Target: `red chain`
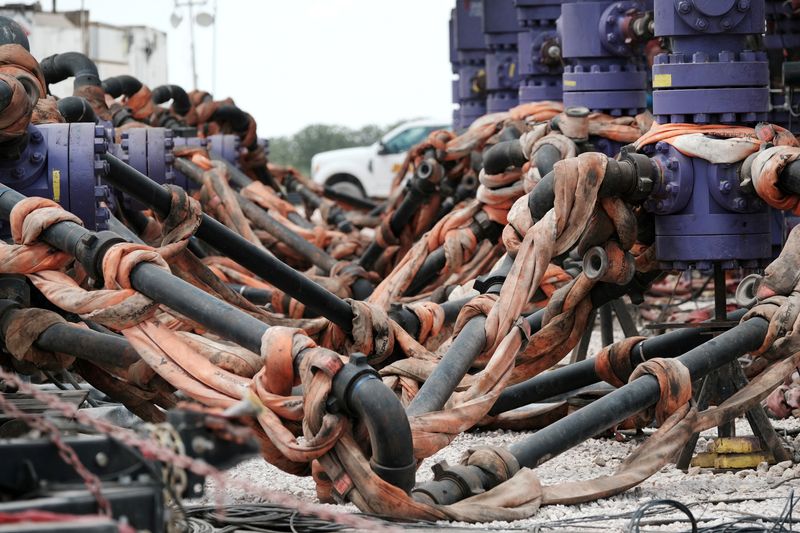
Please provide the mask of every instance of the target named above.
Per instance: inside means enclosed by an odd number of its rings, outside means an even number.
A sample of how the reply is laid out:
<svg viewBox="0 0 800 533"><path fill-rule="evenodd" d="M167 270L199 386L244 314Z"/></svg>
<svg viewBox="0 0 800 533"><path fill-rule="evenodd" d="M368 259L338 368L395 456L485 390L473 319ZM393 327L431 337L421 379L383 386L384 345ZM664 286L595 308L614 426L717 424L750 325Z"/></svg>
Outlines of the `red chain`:
<svg viewBox="0 0 800 533"><path fill-rule="evenodd" d="M315 515L323 519L360 530L400 531L399 529L382 522L376 522L355 515L335 511L321 505L305 502L293 496L263 488L243 480L229 477L222 471L200 460L179 454L148 439L142 438L135 432L89 416L73 405L63 402L57 397L21 380L18 376L0 368L0 378L16 386L19 391L30 395L53 409L99 432L110 436L128 446L138 449L145 458L162 462L190 471L197 475L214 479L218 487L216 491L219 500L222 496L226 485L236 487L250 494L259 496L265 500L296 509L299 513Z"/></svg>

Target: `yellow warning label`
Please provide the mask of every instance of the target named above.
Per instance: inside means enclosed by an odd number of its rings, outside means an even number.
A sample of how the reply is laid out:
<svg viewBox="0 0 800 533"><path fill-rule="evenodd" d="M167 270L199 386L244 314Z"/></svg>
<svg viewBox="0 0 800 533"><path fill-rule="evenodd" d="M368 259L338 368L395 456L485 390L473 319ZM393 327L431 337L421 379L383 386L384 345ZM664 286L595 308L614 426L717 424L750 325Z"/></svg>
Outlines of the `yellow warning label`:
<svg viewBox="0 0 800 533"><path fill-rule="evenodd" d="M54 169L52 172L53 196L53 200L60 203L60 170Z"/></svg>
<svg viewBox="0 0 800 533"><path fill-rule="evenodd" d="M563 85L569 87L573 87L577 86L577 82L574 80L563 80Z"/></svg>
<svg viewBox="0 0 800 533"><path fill-rule="evenodd" d="M671 74L656 74L653 78L653 88L668 88L672 86L672 78Z"/></svg>

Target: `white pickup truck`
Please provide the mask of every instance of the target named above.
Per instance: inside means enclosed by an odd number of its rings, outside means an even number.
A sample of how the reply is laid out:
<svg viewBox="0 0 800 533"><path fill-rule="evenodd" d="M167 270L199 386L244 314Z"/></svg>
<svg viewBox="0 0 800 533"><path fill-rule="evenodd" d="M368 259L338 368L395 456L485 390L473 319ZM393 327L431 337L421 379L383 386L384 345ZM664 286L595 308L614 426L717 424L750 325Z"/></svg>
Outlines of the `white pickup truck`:
<svg viewBox="0 0 800 533"><path fill-rule="evenodd" d="M447 121L426 119L406 122L388 132L377 142L369 146L348 148L322 152L313 156L311 162L311 176L316 182L327 185L353 196L372 197L385 197L389 194L392 181L396 173L401 167L408 150L426 138L433 130L450 129L451 125Z"/></svg>

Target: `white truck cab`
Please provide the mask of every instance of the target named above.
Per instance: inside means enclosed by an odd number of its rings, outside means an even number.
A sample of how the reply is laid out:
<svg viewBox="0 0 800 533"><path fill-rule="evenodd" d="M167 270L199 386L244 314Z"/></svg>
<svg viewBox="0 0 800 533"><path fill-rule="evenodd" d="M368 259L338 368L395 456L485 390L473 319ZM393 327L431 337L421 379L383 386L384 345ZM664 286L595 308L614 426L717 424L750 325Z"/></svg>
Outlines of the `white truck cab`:
<svg viewBox="0 0 800 533"><path fill-rule="evenodd" d="M369 146L340 149L318 153L311 158L311 177L319 183L333 187L353 196L385 197L389 194L392 180L404 161L408 150L426 138L432 131L451 128L450 123L444 120L421 119L404 123L388 132L377 142Z"/></svg>

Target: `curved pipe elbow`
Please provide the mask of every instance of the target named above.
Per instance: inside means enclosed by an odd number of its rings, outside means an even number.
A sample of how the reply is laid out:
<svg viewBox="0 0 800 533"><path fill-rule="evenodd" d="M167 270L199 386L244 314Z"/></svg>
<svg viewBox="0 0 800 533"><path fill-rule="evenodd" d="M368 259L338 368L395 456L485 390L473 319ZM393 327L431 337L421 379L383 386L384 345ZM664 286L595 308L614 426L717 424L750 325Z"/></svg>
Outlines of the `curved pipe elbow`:
<svg viewBox="0 0 800 533"><path fill-rule="evenodd" d="M408 492L414 487L416 468L411 430L407 415L400 401L393 391L385 385L372 367L368 364L365 355L355 353L350 356L350 361L333 377L332 392L337 404L364 423L369 434L372 454L370 464L373 471L384 480Z"/></svg>
<svg viewBox="0 0 800 533"><path fill-rule="evenodd" d="M73 96L60 99L57 103L58 110L68 123L87 122L95 123L97 119L94 111L88 102L84 98Z"/></svg>
<svg viewBox="0 0 800 533"><path fill-rule="evenodd" d="M102 82L102 87L105 92L114 98L117 98L123 95L129 97L135 94L142 88L143 84L135 77L128 75L122 75L108 78Z"/></svg>
<svg viewBox="0 0 800 533"><path fill-rule="evenodd" d="M87 85L102 87L97 68L93 61L83 54L76 52L66 52L68 53L57 54L47 57L40 62L40 66L45 78L45 81L49 84L57 83L71 77L75 78L74 85L75 88Z"/></svg>
<svg viewBox="0 0 800 533"><path fill-rule="evenodd" d="M528 207L534 221L541 219L554 205L555 198L554 183L555 176L553 170L544 176L528 195Z"/></svg>
<svg viewBox="0 0 800 533"><path fill-rule="evenodd" d="M11 103L13 95L13 90L11 86L4 80L0 80L0 113L2 113Z"/></svg>
<svg viewBox="0 0 800 533"><path fill-rule="evenodd" d="M483 166L486 173L491 175L503 173L508 167L521 167L527 160L522 151L522 148L518 140L510 140L498 143L487 150L483 156Z"/></svg>
<svg viewBox="0 0 800 533"><path fill-rule="evenodd" d="M173 84L174 85L161 85L152 90L152 99L155 104L162 104L172 99L171 109L179 116L185 116L191 109L192 105L189 97L185 90L181 87Z"/></svg>
<svg viewBox="0 0 800 533"><path fill-rule="evenodd" d="M370 464L374 472L384 480L402 489L408 493L415 485L416 463L413 452L413 440L407 416L398 398L376 375L364 375L352 385L349 394L349 407L365 424L369 433L372 452Z"/></svg>
<svg viewBox="0 0 800 533"><path fill-rule="evenodd" d="M23 29L17 22L10 18L2 16L0 16L0 45L11 44L17 44L24 47L28 51L30 52L30 46L28 38Z"/></svg>
<svg viewBox="0 0 800 533"><path fill-rule="evenodd" d="M246 133L250 125L250 117L242 110L236 106L231 104L227 104L219 107L210 118L210 121L229 124L233 131L237 133Z"/></svg>
<svg viewBox="0 0 800 533"><path fill-rule="evenodd" d="M534 158L534 163L541 176L544 176L553 170L554 164L562 159L560 150L552 144L542 144L536 151Z"/></svg>
<svg viewBox="0 0 800 533"><path fill-rule="evenodd" d="M778 184L780 189L789 194L800 194L800 162L790 162L784 169L779 176Z"/></svg>

